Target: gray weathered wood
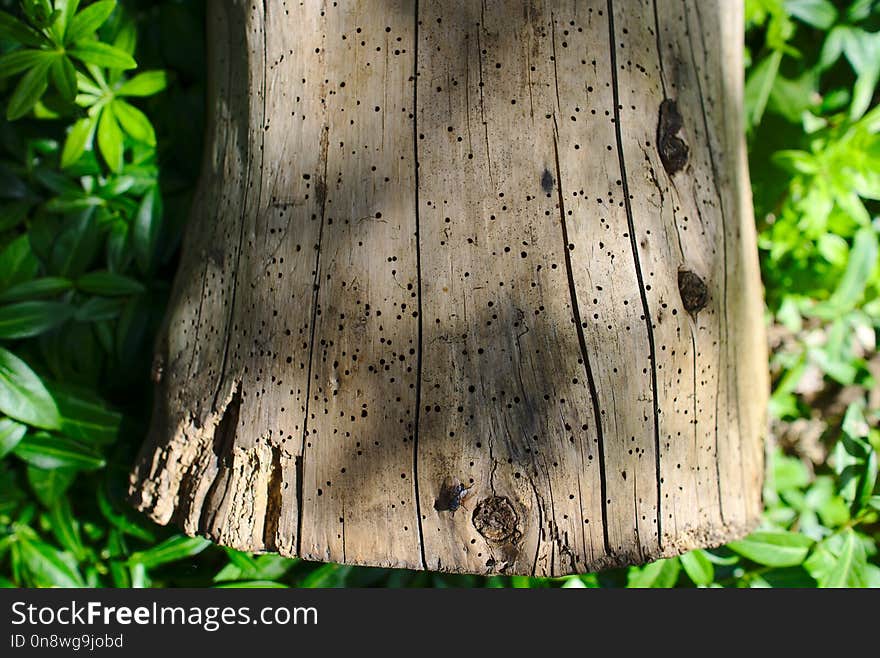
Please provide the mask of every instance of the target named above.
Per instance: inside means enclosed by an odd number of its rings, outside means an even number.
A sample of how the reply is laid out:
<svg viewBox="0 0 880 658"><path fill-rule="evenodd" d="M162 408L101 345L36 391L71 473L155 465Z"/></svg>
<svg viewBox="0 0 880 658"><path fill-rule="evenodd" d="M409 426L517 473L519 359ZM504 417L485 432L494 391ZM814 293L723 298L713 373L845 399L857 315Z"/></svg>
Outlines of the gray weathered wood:
<svg viewBox="0 0 880 658"><path fill-rule="evenodd" d="M209 4L211 115L204 171L156 360L157 395L152 430L132 477L131 498L153 519L243 550L277 552L316 560L460 572L559 575L639 562L741 537L759 520L767 382L760 285L742 134L742 9L729 0L351 0L320 2L218 0Z"/></svg>

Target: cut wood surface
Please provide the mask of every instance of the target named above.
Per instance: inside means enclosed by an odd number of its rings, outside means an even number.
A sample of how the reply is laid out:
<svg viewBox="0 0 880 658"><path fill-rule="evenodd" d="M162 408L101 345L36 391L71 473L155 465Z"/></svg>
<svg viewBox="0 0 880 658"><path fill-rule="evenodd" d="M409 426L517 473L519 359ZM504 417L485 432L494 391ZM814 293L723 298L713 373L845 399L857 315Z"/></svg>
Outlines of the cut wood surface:
<svg viewBox="0 0 880 658"><path fill-rule="evenodd" d="M645 561L739 538L756 525L760 514L767 376L760 282L742 129L742 4L727 0L341 0L209 2L209 133L203 171L155 364L156 400L152 429L132 477L131 499L155 520L245 551L272 551L313 560L460 572L556 576Z"/></svg>

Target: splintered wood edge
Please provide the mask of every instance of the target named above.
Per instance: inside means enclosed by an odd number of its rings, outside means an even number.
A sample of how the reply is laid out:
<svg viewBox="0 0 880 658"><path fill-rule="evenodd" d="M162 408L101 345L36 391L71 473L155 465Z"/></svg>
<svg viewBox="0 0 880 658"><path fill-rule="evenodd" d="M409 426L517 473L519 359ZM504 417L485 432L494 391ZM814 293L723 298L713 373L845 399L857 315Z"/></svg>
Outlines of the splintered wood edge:
<svg viewBox="0 0 880 658"><path fill-rule="evenodd" d="M729 524L713 528L699 528L683 533L661 551L642 555L630 553L604 556L587 564L584 570L555 572L553 577L590 574L610 569L641 565L660 559L677 557L695 549L710 550L746 537L760 525L762 520L759 512L747 524ZM493 576L513 575L535 577L531 571L514 571L501 564L479 572L440 562L440 569L432 569L432 572L464 575ZM423 567L419 564L398 561L394 559L374 561L346 557L344 561L333 561L337 564L360 567L389 568L398 568L423 571ZM136 494L130 500L136 509L161 526L170 522L164 515L159 514L148 505L138 504ZM218 545L253 554L266 554L275 553L247 545L219 541ZM322 562L319 557L301 556L287 550L280 550L277 554L287 558L298 558L308 561ZM187 536L195 538L203 535L185 527L178 518L172 521Z"/></svg>

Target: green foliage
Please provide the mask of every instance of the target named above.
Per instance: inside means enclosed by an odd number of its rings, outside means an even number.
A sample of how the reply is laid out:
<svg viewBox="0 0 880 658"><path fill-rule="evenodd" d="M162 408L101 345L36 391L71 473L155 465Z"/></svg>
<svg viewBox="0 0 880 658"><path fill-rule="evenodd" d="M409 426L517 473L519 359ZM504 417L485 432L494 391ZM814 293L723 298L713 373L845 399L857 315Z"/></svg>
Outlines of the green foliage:
<svg viewBox="0 0 880 658"><path fill-rule="evenodd" d="M394 587L880 587L877 547L880 510L877 452L880 448L877 335L880 318L880 107L880 1L747 0L746 114L757 225L771 339L773 446L762 527L743 540L638 567L568 578L476 577L312 564L273 555L251 556L159 528L130 511L124 499L128 470L150 417L149 356L174 269L173 260L201 159L204 0L0 0L0 91L6 120L0 127L0 583L33 586Z"/></svg>
<svg viewBox="0 0 880 658"><path fill-rule="evenodd" d="M29 1L21 2L22 18L3 12L0 16L0 35L21 45L0 57L0 78L22 75L8 100L6 116L10 120L19 119L32 111L51 86L61 107L80 101L76 94L89 84L88 77L104 79L103 69L117 70L134 69L136 64L130 53L114 44L103 42L95 38L95 33L107 20L116 8L116 0L99 0L77 11L80 0Z"/></svg>
<svg viewBox="0 0 880 658"><path fill-rule="evenodd" d="M172 176L160 186L156 130L147 112L152 97L167 88L169 79L161 66L127 75L136 65L138 17L144 25L148 4L115 1L33 0L0 3L0 93L8 122L0 122L0 453L0 567L13 583L31 585L145 586L151 583L150 570L197 553L193 540L173 536L162 543L153 529L129 512L122 496L127 468L148 416L144 358L161 315L170 276L170 258L179 236L163 217L163 196L179 197L181 183ZM165 60L154 49L145 55L160 65ZM161 116L163 108L156 104L151 114Z"/></svg>

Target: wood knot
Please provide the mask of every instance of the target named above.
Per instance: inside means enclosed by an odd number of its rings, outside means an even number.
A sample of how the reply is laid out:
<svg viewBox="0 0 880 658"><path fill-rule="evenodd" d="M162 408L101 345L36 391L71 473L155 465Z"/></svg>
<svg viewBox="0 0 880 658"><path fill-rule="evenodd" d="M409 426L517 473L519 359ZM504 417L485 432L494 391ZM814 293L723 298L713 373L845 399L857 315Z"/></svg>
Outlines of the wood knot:
<svg viewBox="0 0 880 658"><path fill-rule="evenodd" d="M657 135L657 146L660 157L666 171L671 176L684 168L687 163L689 155L689 147L682 138L678 136L684 125L682 117L678 110L676 102L671 99L665 99L660 105Z"/></svg>
<svg viewBox="0 0 880 658"><path fill-rule="evenodd" d="M492 496L482 500L475 509L473 515L473 524L477 531L486 539L492 542L499 543L505 542L514 538L517 532L517 525L518 519L515 509L508 498L501 496Z"/></svg>
<svg viewBox="0 0 880 658"><path fill-rule="evenodd" d="M708 288L700 276L692 271L683 269L678 272L678 284L681 298L685 309L692 314L696 314L708 304L710 296Z"/></svg>
<svg viewBox="0 0 880 658"><path fill-rule="evenodd" d="M548 169L545 168L542 175L541 180L541 186L543 191L547 194L551 194L554 188L555 181L553 176Z"/></svg>

